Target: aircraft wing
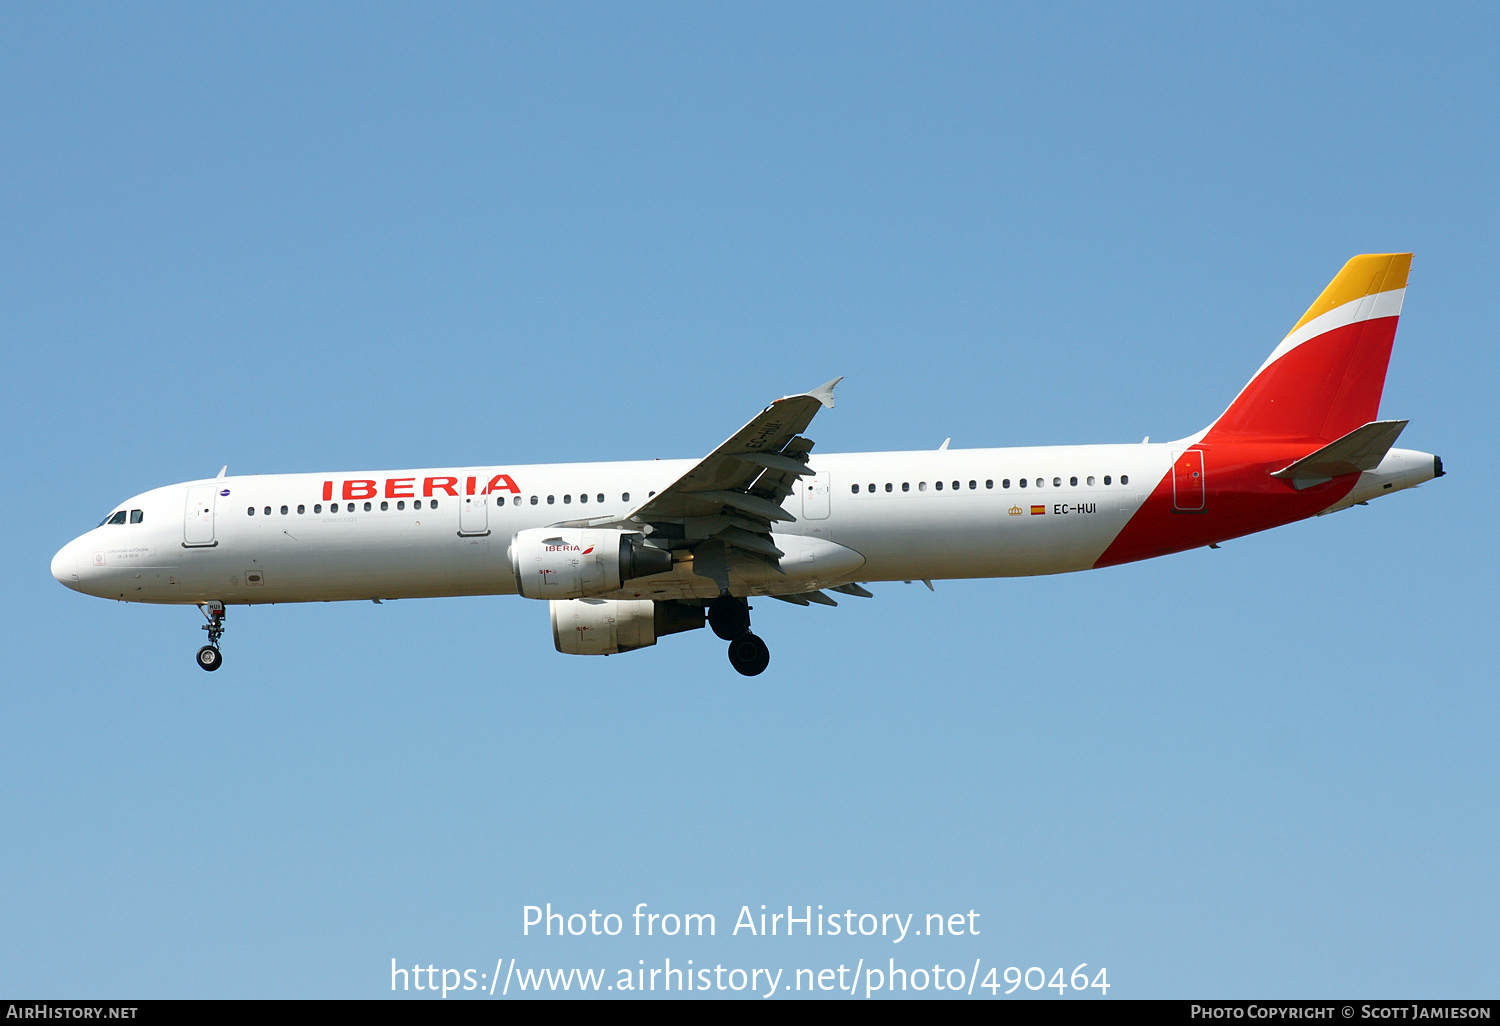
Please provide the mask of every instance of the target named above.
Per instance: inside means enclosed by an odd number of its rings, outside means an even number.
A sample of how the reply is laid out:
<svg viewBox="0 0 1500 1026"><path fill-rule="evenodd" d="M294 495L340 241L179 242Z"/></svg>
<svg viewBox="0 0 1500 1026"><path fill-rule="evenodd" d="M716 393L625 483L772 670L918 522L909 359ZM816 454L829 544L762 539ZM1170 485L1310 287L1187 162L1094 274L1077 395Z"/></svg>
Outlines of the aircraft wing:
<svg viewBox="0 0 1500 1026"><path fill-rule="evenodd" d="M783 554L770 538L774 524L797 519L781 507L799 477L812 475L806 464L814 443L801 435L820 408L834 406L832 391L842 378L837 378L809 392L776 400L669 486L632 509L619 521L634 527L648 526L653 541L693 552L695 573L710 577L728 590L728 562L745 557L776 565Z"/></svg>

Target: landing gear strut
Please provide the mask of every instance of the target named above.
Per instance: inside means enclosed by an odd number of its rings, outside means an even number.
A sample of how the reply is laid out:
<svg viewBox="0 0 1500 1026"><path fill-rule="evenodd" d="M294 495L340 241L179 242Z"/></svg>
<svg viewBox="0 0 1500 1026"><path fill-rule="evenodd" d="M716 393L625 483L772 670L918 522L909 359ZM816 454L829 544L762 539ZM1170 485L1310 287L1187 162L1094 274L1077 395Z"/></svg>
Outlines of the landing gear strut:
<svg viewBox="0 0 1500 1026"><path fill-rule="evenodd" d="M216 671L222 664L223 658L219 648L219 641L225 630L225 610L222 602L213 601L200 604L200 609L209 622L201 627L208 632L208 644L198 650L196 660L199 666L206 671Z"/></svg>
<svg viewBox="0 0 1500 1026"><path fill-rule="evenodd" d="M743 675L754 676L763 672L769 664L770 654L765 642L750 631L750 607L745 599L734 597L725 593L709 605L707 614L710 627L718 637L729 642L728 657L735 670Z"/></svg>

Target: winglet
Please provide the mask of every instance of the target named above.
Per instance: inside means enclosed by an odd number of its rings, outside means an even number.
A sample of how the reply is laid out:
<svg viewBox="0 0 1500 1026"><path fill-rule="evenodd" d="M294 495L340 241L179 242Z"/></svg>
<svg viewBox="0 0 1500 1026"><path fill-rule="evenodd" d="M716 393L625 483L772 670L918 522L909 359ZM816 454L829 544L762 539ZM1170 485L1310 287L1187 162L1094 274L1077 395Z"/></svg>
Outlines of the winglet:
<svg viewBox="0 0 1500 1026"><path fill-rule="evenodd" d="M842 380L844 376L840 376L805 394L819 400L825 408L833 408L835 404L833 396L833 390Z"/></svg>

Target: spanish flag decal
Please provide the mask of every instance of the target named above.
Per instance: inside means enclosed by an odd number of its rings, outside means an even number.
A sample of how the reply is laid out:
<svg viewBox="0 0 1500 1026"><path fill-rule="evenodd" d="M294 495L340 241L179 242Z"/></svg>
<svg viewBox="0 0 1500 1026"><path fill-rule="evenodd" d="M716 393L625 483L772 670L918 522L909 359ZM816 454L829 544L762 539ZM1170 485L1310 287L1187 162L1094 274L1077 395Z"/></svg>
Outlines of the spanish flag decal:
<svg viewBox="0 0 1500 1026"><path fill-rule="evenodd" d="M1031 505L1031 515L1043 515L1046 511L1046 505Z"/></svg>

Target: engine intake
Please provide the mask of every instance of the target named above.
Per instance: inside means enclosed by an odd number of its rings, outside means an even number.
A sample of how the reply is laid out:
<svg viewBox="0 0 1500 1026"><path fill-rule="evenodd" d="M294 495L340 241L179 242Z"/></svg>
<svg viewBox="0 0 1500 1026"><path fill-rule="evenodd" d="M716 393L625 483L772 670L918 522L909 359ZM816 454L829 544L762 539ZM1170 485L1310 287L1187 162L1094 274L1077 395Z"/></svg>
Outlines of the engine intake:
<svg viewBox="0 0 1500 1026"><path fill-rule="evenodd" d="M672 567L671 553L645 544L642 535L622 531L572 528L543 528L521 531L512 539L509 554L518 592L526 598L553 600L589 597L617 591L625 581L670 571Z"/></svg>

